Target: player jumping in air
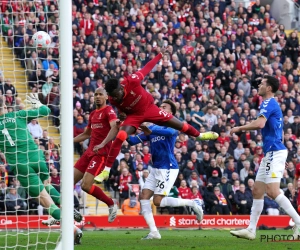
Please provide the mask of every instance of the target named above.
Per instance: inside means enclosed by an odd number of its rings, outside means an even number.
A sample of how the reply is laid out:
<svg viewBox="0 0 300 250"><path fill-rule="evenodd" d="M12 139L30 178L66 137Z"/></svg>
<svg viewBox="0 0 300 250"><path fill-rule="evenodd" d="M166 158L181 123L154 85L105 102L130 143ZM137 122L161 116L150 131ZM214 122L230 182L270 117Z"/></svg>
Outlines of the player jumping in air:
<svg viewBox="0 0 300 250"><path fill-rule="evenodd" d="M133 134L140 125L144 122L151 122L155 124L170 127L185 133L190 136L196 137L200 140L212 140L218 138L218 134L214 132L201 133L186 122L182 122L176 118L171 114L159 109L154 103L153 97L141 86L141 82L148 73L152 70L162 57L165 50L163 47L162 52L145 65L145 67L136 73L126 77L119 83L119 79L109 79L105 84L105 88L109 96L109 102L113 105L117 107L119 111L126 114L126 118L121 125L120 129L116 126L112 128L107 137L102 143L94 148L95 151L103 147L106 143L110 141L116 136L110 149L108 157L104 169L101 174L96 177L95 181L99 182L108 179L110 170L114 161L119 153L123 142L124 142L129 135Z"/></svg>
<svg viewBox="0 0 300 250"><path fill-rule="evenodd" d="M153 167L146 181L141 193L140 198L142 213L150 229L150 233L142 239L160 239L161 236L157 229L151 209L150 200L154 193L153 201L154 205L162 207L167 207L165 206L173 207L188 206L192 207L197 216L197 220L201 222L203 218L203 211L201 205L201 201L198 199L192 200L167 197L178 175L179 169L177 162L174 156L174 150L176 139L178 135L178 131L167 127L153 125L148 128L145 126L141 126L143 133L134 136L130 136L127 140L131 146L146 141L150 142L152 157ZM176 111L176 106L171 100L166 100L161 104L160 109L166 113L175 115Z"/></svg>
<svg viewBox="0 0 300 250"><path fill-rule="evenodd" d="M271 76L264 76L259 87L259 94L263 99L257 119L246 125L233 128L230 133L232 134L244 131L262 129L263 144L263 148L265 156L261 162L257 175L253 191L253 204L251 209L250 222L249 226L245 229L229 232L234 236L251 240L255 239L256 235L256 226L264 206L264 194L267 193L267 195L276 201L280 207L284 209L287 214L292 218L295 223L293 230L294 239L298 239L300 236L300 217L297 213L286 196L280 192L280 182L284 172L287 155L287 150L282 141L283 122L281 110L277 102L274 98L274 95L277 91L279 87L279 80Z"/></svg>
<svg viewBox="0 0 300 250"><path fill-rule="evenodd" d="M48 226L59 223L60 218L60 208L58 208L56 204L60 205L60 193L49 183L49 171L44 156L43 151L38 148L27 128L27 124L33 119L40 117L48 116L50 113L50 109L39 101L37 94L32 94L25 100L32 105L32 109L8 113L3 96L0 96L0 150L5 154L7 161L17 178L30 196L39 200L43 207L47 208L52 218L41 222ZM79 244L82 236L82 231L75 226L75 244ZM74 220L79 222L83 219L80 213L74 209Z"/></svg>
<svg viewBox="0 0 300 250"><path fill-rule="evenodd" d="M89 147L77 162L74 167L74 184L75 184L82 179L81 187L86 192L107 204L109 208L109 216L108 221L111 222L116 218L117 212L117 207L111 198L107 197L105 193L97 186L93 185L95 176L104 168L105 161L112 143L110 142L95 154L93 151L94 146L103 141L112 127L116 126L117 117L112 107L106 105L107 95L105 89L101 88L97 88L94 95L95 99L96 109L90 115L88 125L83 133L74 138L74 142L80 142L90 138Z"/></svg>

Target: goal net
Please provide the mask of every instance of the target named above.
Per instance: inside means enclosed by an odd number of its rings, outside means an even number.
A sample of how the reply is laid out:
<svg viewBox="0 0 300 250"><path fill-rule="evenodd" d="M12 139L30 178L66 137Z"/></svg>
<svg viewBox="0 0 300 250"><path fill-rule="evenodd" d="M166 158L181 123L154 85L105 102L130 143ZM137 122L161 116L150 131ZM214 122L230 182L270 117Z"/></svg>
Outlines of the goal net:
<svg viewBox="0 0 300 250"><path fill-rule="evenodd" d="M7 1L0 1L0 87L0 94L7 107L8 114L0 116L1 141L0 146L1 150L0 159L0 249L54 249L60 237L59 226L50 227L44 226L41 222L49 218L49 211L37 197L41 188L35 177L39 177L40 182L44 184L48 174L54 190L46 188L59 208L60 178L60 162L59 105L60 101L59 94L60 87L58 70L59 64L58 31L59 25L57 0L32 1L26 0ZM40 113L35 117L29 116L29 112L20 112L25 117L17 118L16 112L32 108L24 102L27 93L37 93L41 102L51 110L49 115ZM52 41L50 48L46 50L33 47L31 36L38 31L44 31L50 34ZM12 152L12 146L16 147L16 151ZM18 123L12 128L11 123ZM12 117L10 121L7 117Z"/></svg>

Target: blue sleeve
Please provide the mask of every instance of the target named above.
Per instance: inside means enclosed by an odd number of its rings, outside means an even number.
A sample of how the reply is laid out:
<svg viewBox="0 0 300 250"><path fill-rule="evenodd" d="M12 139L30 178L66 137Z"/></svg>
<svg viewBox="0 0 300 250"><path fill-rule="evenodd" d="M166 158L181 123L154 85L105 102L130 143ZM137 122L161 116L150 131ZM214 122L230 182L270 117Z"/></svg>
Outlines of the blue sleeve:
<svg viewBox="0 0 300 250"><path fill-rule="evenodd" d="M155 126L149 129L153 130L152 131L151 135L164 136L172 136L179 132L178 131L174 129L170 128L166 128L158 126Z"/></svg>
<svg viewBox="0 0 300 250"><path fill-rule="evenodd" d="M258 117L262 116L266 118L267 121L268 119L272 113L273 111L273 105L278 105L276 104L270 103L270 99L269 99L267 100L266 100L261 104L260 109L260 113L259 111Z"/></svg>
<svg viewBox="0 0 300 250"><path fill-rule="evenodd" d="M135 145L149 140L148 137L149 136L147 136L142 133L139 134L134 136L130 136L127 138L127 142L131 145Z"/></svg>

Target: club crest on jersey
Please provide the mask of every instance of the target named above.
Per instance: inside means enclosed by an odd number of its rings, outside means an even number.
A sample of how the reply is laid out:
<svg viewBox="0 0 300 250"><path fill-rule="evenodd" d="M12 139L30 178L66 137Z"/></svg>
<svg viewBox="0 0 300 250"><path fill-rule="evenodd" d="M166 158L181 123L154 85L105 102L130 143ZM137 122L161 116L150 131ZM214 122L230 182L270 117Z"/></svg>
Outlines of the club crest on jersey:
<svg viewBox="0 0 300 250"><path fill-rule="evenodd" d="M136 96L136 93L131 90L130 93L131 95Z"/></svg>
<svg viewBox="0 0 300 250"><path fill-rule="evenodd" d="M98 119L101 119L102 115L102 113L100 113Z"/></svg>

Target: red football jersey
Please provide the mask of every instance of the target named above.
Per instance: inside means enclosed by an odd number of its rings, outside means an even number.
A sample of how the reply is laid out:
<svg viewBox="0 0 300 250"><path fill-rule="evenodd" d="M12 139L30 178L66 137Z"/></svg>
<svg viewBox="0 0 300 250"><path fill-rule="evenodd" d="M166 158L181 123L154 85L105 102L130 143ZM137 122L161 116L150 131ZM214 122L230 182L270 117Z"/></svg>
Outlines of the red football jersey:
<svg viewBox="0 0 300 250"><path fill-rule="evenodd" d="M180 187L178 188L179 194L179 196L183 199L190 199L190 198L192 194L191 189L187 187L185 188Z"/></svg>
<svg viewBox="0 0 300 250"><path fill-rule="evenodd" d="M110 96L109 98L109 102L116 107L121 111L127 114L140 113L144 113L147 108L149 104L153 103L153 99L152 95L145 90L141 85L141 81L145 78L144 77L140 71L127 77L120 83L122 87L124 87L125 94L123 98L123 102L122 103L118 103L114 101Z"/></svg>
<svg viewBox="0 0 300 250"><path fill-rule="evenodd" d="M295 177L296 179L300 178L300 163L296 165L295 172Z"/></svg>
<svg viewBox="0 0 300 250"><path fill-rule="evenodd" d="M110 122L117 119L117 118L116 114L111 106L105 106L105 107L99 110L94 110L90 115L88 124L87 128L92 129L91 133L90 142L88 150L94 151L93 150L94 146L98 145L99 144L105 139L111 128L110 126ZM108 154L111 144L111 142L108 142L105 147L100 150L99 150L98 154Z"/></svg>

